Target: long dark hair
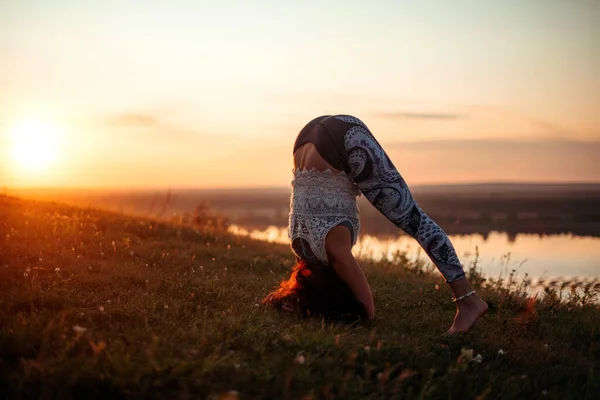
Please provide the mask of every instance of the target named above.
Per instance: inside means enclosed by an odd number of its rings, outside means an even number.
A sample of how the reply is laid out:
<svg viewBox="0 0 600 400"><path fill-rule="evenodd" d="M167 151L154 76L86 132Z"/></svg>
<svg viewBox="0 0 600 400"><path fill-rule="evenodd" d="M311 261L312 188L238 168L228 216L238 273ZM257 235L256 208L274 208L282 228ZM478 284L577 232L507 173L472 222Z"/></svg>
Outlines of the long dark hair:
<svg viewBox="0 0 600 400"><path fill-rule="evenodd" d="M319 316L332 320L347 322L354 322L358 320L364 322L368 320L365 306L355 298L347 284L340 278L332 267L316 261L298 261L294 266L290 278L280 284L278 288L266 296L262 303L280 309L285 305L304 317L313 316Z"/></svg>

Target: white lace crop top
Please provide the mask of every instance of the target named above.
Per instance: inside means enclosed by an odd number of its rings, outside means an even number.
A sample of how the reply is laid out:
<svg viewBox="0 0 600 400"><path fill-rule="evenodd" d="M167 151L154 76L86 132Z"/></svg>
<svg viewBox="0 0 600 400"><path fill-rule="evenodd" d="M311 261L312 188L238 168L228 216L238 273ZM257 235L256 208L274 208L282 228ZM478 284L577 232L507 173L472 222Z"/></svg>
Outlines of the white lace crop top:
<svg viewBox="0 0 600 400"><path fill-rule="evenodd" d="M295 169L290 202L290 208L288 234L291 242L299 238L304 239L309 245L315 256L327 266L328 262L325 246L325 237L331 229L341 224L347 225L351 229L352 239L352 245L356 244L360 228L359 213L356 199L360 192L350 176L343 172L336 174L329 170L322 172L312 169Z"/></svg>

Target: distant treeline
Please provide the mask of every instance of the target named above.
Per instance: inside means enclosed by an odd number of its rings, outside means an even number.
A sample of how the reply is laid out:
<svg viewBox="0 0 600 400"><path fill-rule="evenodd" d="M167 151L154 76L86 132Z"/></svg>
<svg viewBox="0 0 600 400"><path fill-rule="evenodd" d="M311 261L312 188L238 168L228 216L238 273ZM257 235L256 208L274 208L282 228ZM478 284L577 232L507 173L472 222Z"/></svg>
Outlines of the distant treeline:
<svg viewBox="0 0 600 400"><path fill-rule="evenodd" d="M492 231L508 232L509 237L522 233L550 234L569 233L585 236L600 236L600 184L489 184L485 185L460 185L417 187L413 189L414 197L421 207L449 234L467 234L478 233L485 236ZM210 208L227 216L230 222L252 228L265 228L270 225L283 226L287 224L289 208L289 189L245 189L150 191L21 191L24 197L45 197L85 205L108 208L124 212L157 216L192 215L199 205ZM398 229L394 226L361 196L359 202L362 220L362 232L375 235L398 235Z"/></svg>

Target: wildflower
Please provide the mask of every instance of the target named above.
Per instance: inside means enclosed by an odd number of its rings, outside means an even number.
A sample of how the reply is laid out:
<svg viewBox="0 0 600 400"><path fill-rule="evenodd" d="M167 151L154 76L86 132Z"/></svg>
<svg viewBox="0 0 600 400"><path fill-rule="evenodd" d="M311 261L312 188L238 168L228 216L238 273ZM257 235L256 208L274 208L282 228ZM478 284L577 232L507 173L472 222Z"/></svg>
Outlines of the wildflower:
<svg viewBox="0 0 600 400"><path fill-rule="evenodd" d="M239 400L240 396L239 397L239 392L235 390L230 390L230 391L222 393L218 396L218 400Z"/></svg>
<svg viewBox="0 0 600 400"><path fill-rule="evenodd" d="M227 272L227 268L225 266L224 270L225 274Z"/></svg>
<svg viewBox="0 0 600 400"><path fill-rule="evenodd" d="M214 262L217 260L213 257L212 260Z"/></svg>
<svg viewBox="0 0 600 400"><path fill-rule="evenodd" d="M42 258L40 256L39 261L40 262L42 262Z"/></svg>
<svg viewBox="0 0 600 400"><path fill-rule="evenodd" d="M103 312L104 312L104 306L100 305L99 308L100 311Z"/></svg>
<svg viewBox="0 0 600 400"><path fill-rule="evenodd" d="M498 356L503 356L505 353L501 348L498 352Z"/></svg>
<svg viewBox="0 0 600 400"><path fill-rule="evenodd" d="M55 268L55 272L58 273L60 273L60 268Z"/></svg>
<svg viewBox="0 0 600 400"><path fill-rule="evenodd" d="M303 354L303 352L299 352L296 356L294 360L295 363L301 365L305 363L305 358Z"/></svg>
<svg viewBox="0 0 600 400"><path fill-rule="evenodd" d="M549 345L548 344L544 344L544 348L547 349L549 348Z"/></svg>
<svg viewBox="0 0 600 400"><path fill-rule="evenodd" d="M106 342L102 341L101 341L98 343L97 344L92 341L89 341L90 345L95 356L99 354L101 352L106 348Z"/></svg>
<svg viewBox="0 0 600 400"><path fill-rule="evenodd" d="M436 284L435 286L435 290L438 291L440 290L440 288L439 284Z"/></svg>
<svg viewBox="0 0 600 400"><path fill-rule="evenodd" d="M255 307L259 307L260 306L259 303L255 303Z"/></svg>
<svg viewBox="0 0 600 400"><path fill-rule="evenodd" d="M133 257L134 256L134 252L132 251L130 251L130 256Z"/></svg>
<svg viewBox="0 0 600 400"><path fill-rule="evenodd" d="M461 351L461 353L458 360L459 362L462 361L468 362L473 360L473 349L468 349L462 348Z"/></svg>
<svg viewBox="0 0 600 400"><path fill-rule="evenodd" d="M170 307L166 304L164 304L164 309L168 309Z"/></svg>
<svg viewBox="0 0 600 400"><path fill-rule="evenodd" d="M28 277L28 273L26 272L22 275L27 278Z"/></svg>
<svg viewBox="0 0 600 400"><path fill-rule="evenodd" d="M483 359L482 355L481 354L477 354L475 358L472 360L477 363L481 363Z"/></svg>
<svg viewBox="0 0 600 400"><path fill-rule="evenodd" d="M108 304L112 303L111 302L110 298L109 300L106 300L107 305Z"/></svg>
<svg viewBox="0 0 600 400"><path fill-rule="evenodd" d="M82 327L78 325L75 325L71 328L78 334L82 334L86 332L87 330L87 328Z"/></svg>
<svg viewBox="0 0 600 400"><path fill-rule="evenodd" d="M227 246L228 251L229 250L231 249L231 245L229 243Z"/></svg>
<svg viewBox="0 0 600 400"><path fill-rule="evenodd" d="M418 372L413 370L407 369L406 369L402 371L402 372L398 377L397 379L400 381L403 381L412 377L413 376L418 374Z"/></svg>
<svg viewBox="0 0 600 400"><path fill-rule="evenodd" d="M364 346L364 350L368 352L370 351L371 347L369 346Z"/></svg>
<svg viewBox="0 0 600 400"><path fill-rule="evenodd" d="M203 265L200 265L199 269L202 271L203 269Z"/></svg>

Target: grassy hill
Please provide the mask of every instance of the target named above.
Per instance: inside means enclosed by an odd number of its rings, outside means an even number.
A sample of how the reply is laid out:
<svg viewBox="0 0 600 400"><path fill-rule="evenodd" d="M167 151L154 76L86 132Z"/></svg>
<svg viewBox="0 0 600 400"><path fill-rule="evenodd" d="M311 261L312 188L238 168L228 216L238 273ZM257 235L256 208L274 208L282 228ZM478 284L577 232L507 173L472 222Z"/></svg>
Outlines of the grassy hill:
<svg viewBox="0 0 600 400"><path fill-rule="evenodd" d="M263 243L206 228L179 226L97 210L0 196L0 392L4 398L166 398L234 399L267 398L279 399L504 398L594 399L600 391L600 309L576 294L561 304L554 292L541 299L529 300L519 295L516 287L509 289L489 288L480 290L492 310L473 332L457 338L442 337L454 314L451 294L440 276L402 258L375 263L361 262L374 291L377 319L371 326L333 324L319 319L304 320L257 306L263 296L287 275L293 260L286 246Z"/></svg>

